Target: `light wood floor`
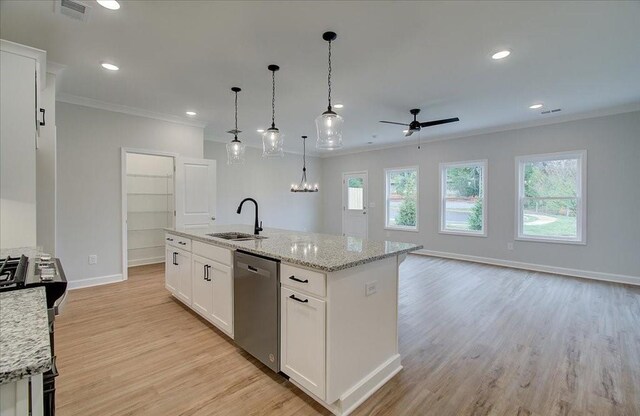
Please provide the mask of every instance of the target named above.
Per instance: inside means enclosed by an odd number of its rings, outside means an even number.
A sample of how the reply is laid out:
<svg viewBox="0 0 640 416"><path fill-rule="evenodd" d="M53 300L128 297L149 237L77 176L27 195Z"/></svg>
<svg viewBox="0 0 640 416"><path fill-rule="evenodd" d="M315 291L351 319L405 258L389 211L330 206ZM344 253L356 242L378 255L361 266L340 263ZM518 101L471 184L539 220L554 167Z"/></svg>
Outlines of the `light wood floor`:
<svg viewBox="0 0 640 416"><path fill-rule="evenodd" d="M358 415L559 415L640 415L640 288L483 265L412 255L402 264L400 288L400 348L405 368L353 414ZM59 371L57 398L58 415L326 415L330 414L285 380L267 371L261 364L234 346L229 339L172 298L163 287L163 265L131 268L128 282L72 291L63 314L57 320L56 343Z"/></svg>

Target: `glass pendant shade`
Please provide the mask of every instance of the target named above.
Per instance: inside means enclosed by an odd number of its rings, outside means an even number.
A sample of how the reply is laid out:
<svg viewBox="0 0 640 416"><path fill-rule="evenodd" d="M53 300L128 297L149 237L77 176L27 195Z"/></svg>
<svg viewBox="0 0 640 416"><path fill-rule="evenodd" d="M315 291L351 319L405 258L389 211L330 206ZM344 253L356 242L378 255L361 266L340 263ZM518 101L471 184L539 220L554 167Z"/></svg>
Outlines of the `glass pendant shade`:
<svg viewBox="0 0 640 416"><path fill-rule="evenodd" d="M245 161L245 145L236 138L229 143L226 144L228 160L227 161L228 164L243 164Z"/></svg>
<svg viewBox="0 0 640 416"><path fill-rule="evenodd" d="M320 149L330 150L342 148L342 136L343 118L339 115L329 109L316 118L317 138L316 147Z"/></svg>
<svg viewBox="0 0 640 416"><path fill-rule="evenodd" d="M263 157L284 157L283 146L283 139L282 135L278 129L274 127L267 129L263 134L262 138L263 146Z"/></svg>

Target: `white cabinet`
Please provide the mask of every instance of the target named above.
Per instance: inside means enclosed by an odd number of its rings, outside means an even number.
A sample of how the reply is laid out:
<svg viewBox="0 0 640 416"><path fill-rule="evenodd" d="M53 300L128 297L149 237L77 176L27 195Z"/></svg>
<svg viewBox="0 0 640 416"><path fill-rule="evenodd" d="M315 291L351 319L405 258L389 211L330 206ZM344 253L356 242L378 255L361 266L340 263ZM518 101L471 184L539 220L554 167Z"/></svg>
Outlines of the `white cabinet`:
<svg viewBox="0 0 640 416"><path fill-rule="evenodd" d="M192 256L192 287L193 291L192 304L192 308L197 312L205 317L210 317L213 309L213 285L210 276L209 278L210 260L194 254Z"/></svg>
<svg viewBox="0 0 640 416"><path fill-rule="evenodd" d="M191 253L178 249L173 251L178 254L175 255L178 276L177 279L177 296L185 303L191 307L192 285L191 260Z"/></svg>
<svg viewBox="0 0 640 416"><path fill-rule="evenodd" d="M209 276L213 284L213 300L212 319L214 324L233 338L233 276L231 267L215 262L210 262Z"/></svg>
<svg viewBox="0 0 640 416"><path fill-rule="evenodd" d="M191 307L192 286L191 263L191 253L166 244L165 249L165 287L175 296Z"/></svg>
<svg viewBox="0 0 640 416"><path fill-rule="evenodd" d="M230 336L233 337L233 276L231 271L231 267L195 254L192 254L192 285L193 291L192 308L197 312Z"/></svg>
<svg viewBox="0 0 640 416"><path fill-rule="evenodd" d="M172 294L176 295L178 290L178 268L175 264L175 257L177 253L172 246L167 245L165 248L165 286Z"/></svg>
<svg viewBox="0 0 640 416"><path fill-rule="evenodd" d="M232 254L231 250L167 233L165 237L166 243L165 249L166 253L165 286L171 292L180 300L188 305L196 312L228 335L233 339L233 287Z"/></svg>
<svg viewBox="0 0 640 416"><path fill-rule="evenodd" d="M38 99L39 95L38 78L46 57L46 52L2 40L0 44L0 189L0 248L36 246L36 152L40 113Z"/></svg>
<svg viewBox="0 0 640 416"><path fill-rule="evenodd" d="M292 379L319 398L324 400L326 383L325 378L326 373L325 348L326 343L325 332L326 302L296 291L282 287L281 292L281 369Z"/></svg>

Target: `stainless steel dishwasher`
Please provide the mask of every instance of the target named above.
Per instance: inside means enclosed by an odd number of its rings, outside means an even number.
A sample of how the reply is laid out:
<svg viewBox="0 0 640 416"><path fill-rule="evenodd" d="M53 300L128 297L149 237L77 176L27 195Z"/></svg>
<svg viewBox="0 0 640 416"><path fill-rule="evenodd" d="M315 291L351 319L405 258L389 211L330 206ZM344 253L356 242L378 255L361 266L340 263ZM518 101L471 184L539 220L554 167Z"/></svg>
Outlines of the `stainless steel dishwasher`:
<svg viewBox="0 0 640 416"><path fill-rule="evenodd" d="M279 301L280 295L279 272L280 261L254 255L240 251L236 251L234 257L234 341L242 348L277 373L280 369L279 348L280 329L279 324Z"/></svg>

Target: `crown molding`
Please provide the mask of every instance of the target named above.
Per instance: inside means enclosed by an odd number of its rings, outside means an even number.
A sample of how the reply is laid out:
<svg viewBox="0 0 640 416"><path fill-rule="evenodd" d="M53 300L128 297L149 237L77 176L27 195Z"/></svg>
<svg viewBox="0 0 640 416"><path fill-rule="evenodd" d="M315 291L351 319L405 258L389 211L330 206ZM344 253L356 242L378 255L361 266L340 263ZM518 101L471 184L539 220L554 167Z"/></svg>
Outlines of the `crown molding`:
<svg viewBox="0 0 640 416"><path fill-rule="evenodd" d="M474 130L462 133L436 137L432 138L422 138L420 141L421 145L427 145L431 143L448 140L461 139L494 133L509 131L541 126L557 124L574 121L640 111L640 102L634 103L586 112L574 114L560 115L554 117L516 123L512 123L500 126ZM388 149L418 145L418 138L407 140L397 143L390 143L377 145L361 146L354 148L320 153L316 156L322 158L327 158Z"/></svg>
<svg viewBox="0 0 640 416"><path fill-rule="evenodd" d="M193 120L182 117L161 113L123 105L110 103L85 97L77 96L69 94L61 93L56 96L56 101L66 103L115 112L141 117L149 118L168 122L186 125L194 127L203 128L206 126L207 122Z"/></svg>

